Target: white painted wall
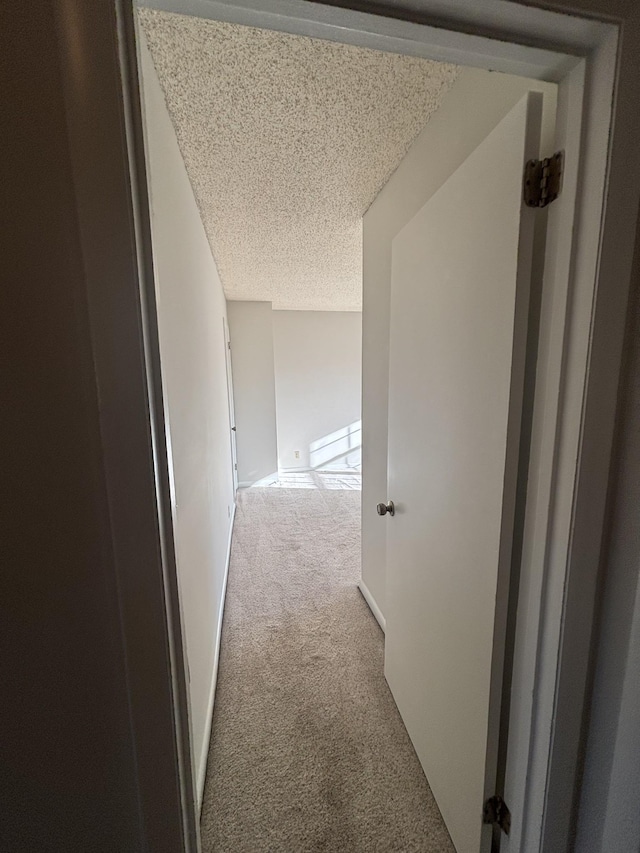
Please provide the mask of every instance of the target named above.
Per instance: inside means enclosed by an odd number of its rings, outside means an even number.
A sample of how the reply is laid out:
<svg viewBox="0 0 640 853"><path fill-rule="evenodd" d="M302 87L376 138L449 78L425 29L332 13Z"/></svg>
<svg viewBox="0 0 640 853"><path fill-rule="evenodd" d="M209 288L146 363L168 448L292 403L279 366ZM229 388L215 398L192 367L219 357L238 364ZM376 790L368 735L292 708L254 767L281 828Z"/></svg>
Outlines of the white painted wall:
<svg viewBox="0 0 640 853"><path fill-rule="evenodd" d="M278 443L278 461L281 469L307 469L311 467L327 467L327 463L336 456L345 454L350 443L354 450L343 466L339 459L335 464L340 468L359 459L357 447L361 442L360 429L352 427L361 419L361 374L362 316L359 312L291 311L273 311ZM329 450L332 446L337 450L333 455Z"/></svg>
<svg viewBox="0 0 640 853"><path fill-rule="evenodd" d="M231 345L237 451L238 479L240 486L249 486L277 471L277 443L272 306L270 302L247 301L229 301L227 308Z"/></svg>
<svg viewBox="0 0 640 853"><path fill-rule="evenodd" d="M173 504L179 590L189 669L192 742L200 796L204 782L214 688L234 496L233 492L223 327L226 304L216 266L213 259L156 73L143 36L140 32L142 82L149 177L154 262L164 396L173 465Z"/></svg>
<svg viewBox="0 0 640 853"><path fill-rule="evenodd" d="M376 515L376 504L388 498L400 500L399 496L387 495L389 312L391 269L391 240L396 235L528 90L541 91L546 95L543 116L543 149L551 145L556 93L555 85L477 69L465 68L443 100L443 104L419 136L388 182L375 199L363 218L363 412L362 573L365 594L373 598L383 615L385 607L386 523Z"/></svg>

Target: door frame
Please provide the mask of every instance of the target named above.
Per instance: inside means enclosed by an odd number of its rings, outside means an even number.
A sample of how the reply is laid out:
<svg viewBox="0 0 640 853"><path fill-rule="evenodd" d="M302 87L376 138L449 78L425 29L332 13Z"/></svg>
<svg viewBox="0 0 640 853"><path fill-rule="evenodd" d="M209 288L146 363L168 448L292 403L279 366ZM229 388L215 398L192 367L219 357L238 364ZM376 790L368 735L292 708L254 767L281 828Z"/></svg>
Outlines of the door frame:
<svg viewBox="0 0 640 853"><path fill-rule="evenodd" d="M573 818L566 806L577 794L590 653L594 636L595 594L605 522L605 506L640 190L640 166L635 155L634 119L640 112L640 8L624 0L544 0L527 5L509 0L414 0L408 8L399 0L376 6L376 16L351 9L358 1L330 5L302 0L185 1L184 6L216 18L515 73L560 83L574 113L582 116L575 227L570 251L565 252L565 305L551 335L555 347L541 428L553 440L545 471L546 493L541 488L535 503L537 541L542 543L537 609L529 599L527 632L533 689L526 739L519 739L512 769L521 785L522 833L505 841L504 850L569 850ZM148 570L140 582L139 549L134 564L127 544L137 534L122 516L112 530L112 546L119 566L122 630L125 637L142 822L149 837L172 821L179 830L185 852L200 849L189 743L185 670L177 592L169 494L169 469L164 426L142 127L135 48L135 24L131 0L102 0L97 6L76 0L52 0L58 15L57 34L83 254L86 260L87 302L93 332L94 370L102 391L102 449L111 505L144 494L150 470L155 481L158 542L150 542ZM107 162L131 192L108 199L124 225L109 258L102 252L104 188L96 178ZM150 723L158 714L156 695L136 688L148 680L150 661L171 685L173 733L155 731ZM133 604L153 599L166 625L166 643L150 649ZM140 427L148 436L148 450L138 465L122 466L124 425ZM179 809L169 785L158 785L157 744L171 737L175 787L181 791ZM92 134L85 115L93 110L113 116L99 137ZM123 330L118 313L118 297L134 305L138 322ZM94 60L96 43L104 46L105 60L97 73ZM97 285L109 281L107 306ZM167 9L168 0L151 4Z"/></svg>

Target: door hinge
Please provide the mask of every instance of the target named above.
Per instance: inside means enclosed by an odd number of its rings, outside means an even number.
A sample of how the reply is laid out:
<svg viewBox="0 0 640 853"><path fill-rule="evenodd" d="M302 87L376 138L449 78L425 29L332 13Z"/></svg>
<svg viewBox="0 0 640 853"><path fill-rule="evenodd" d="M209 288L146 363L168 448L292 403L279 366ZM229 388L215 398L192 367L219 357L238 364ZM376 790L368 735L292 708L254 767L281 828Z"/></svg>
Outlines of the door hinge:
<svg viewBox="0 0 640 853"><path fill-rule="evenodd" d="M561 192L564 158L564 151L559 151L550 157L540 160L529 160L525 166L523 187L525 204L530 207L539 208L544 208L556 199Z"/></svg>
<svg viewBox="0 0 640 853"><path fill-rule="evenodd" d="M501 796L495 795L487 800L484 805L483 812L483 824L497 825L504 833L508 835L510 831L511 821L511 814L506 804Z"/></svg>

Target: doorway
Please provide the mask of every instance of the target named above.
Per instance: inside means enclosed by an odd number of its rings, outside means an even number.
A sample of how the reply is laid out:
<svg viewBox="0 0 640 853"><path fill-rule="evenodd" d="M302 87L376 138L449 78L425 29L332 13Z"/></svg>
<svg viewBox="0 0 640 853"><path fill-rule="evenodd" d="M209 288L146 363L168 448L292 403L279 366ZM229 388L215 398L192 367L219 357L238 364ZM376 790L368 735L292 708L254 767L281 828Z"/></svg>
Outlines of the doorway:
<svg viewBox="0 0 640 853"><path fill-rule="evenodd" d="M480 425L450 455L452 460L466 454L470 462L459 481L467 484L450 508L459 532L447 534L452 547L461 533L495 526L508 543L513 516L503 522L501 506L513 503L513 495L497 496L491 520L479 499L462 511L464 490L475 493L481 485L473 480L477 459L492 458L484 480L517 484L508 465L517 468L520 435L521 377L510 380L512 348L514 370L524 365L530 288L536 292L531 304L539 303L539 266L535 283L530 266L536 229L538 255L544 255L545 213L526 212L522 202L522 171L526 160L540 155L554 136L555 86L374 51L355 50L196 18L140 13L155 71L147 58L142 74L158 74L149 84L161 110L160 87L165 101L163 126L184 160L175 167L188 175L202 223L196 223L199 235L203 226L214 257L205 263L214 264L225 292L230 336L223 341L231 364L240 492L235 523L238 539L230 550L222 588L215 592L213 612L221 612L227 577L229 574L228 633L222 633L221 681L207 690L207 665L191 666L192 715L209 695L199 728L199 796L204 797L205 818L218 844L216 812L203 789L208 729L213 708L213 755L225 755L222 743L230 737L236 757L243 748L252 761L263 763L256 739L259 728L248 720L245 737L236 743L224 724L225 696L243 695L246 685L255 683L238 656L233 622L246 625L243 611L256 611L251 595L265 603L253 629L263 637L264 624L271 625L270 642L260 644L275 653L280 644L292 650L291 631L306 638L298 655L290 658L286 671L292 677L299 659L304 669L327 655L315 642L323 632L318 624L309 634L279 616L296 610L287 597L291 586L312 590L303 557L311 540L325 544L329 553L337 532L345 532L339 547L350 547L353 523L347 521L360 512L355 497L303 495L300 486L326 490L329 483L344 487L337 465L359 465L360 323L358 312L320 310L353 298L348 250L349 221L340 209L344 236L339 266L348 267L332 289L332 281L339 275L325 246L337 242L333 208L353 200L335 183L331 170L351 176L348 187L361 192L359 217L364 215L364 280L366 301L387 293L388 305L378 315L378 338L371 337L376 350L387 345L387 394L369 399L373 423L388 419L388 449L374 446L369 456L394 474L400 466L418 484L418 493L396 482L394 495L382 494L382 511L396 500L398 519L389 523L390 534L403 529L400 538L387 537L386 555L378 555L386 566L382 595L370 579L374 569L365 562L360 580L356 553L350 594L357 596L358 584L380 625L387 631L385 673L459 853L484 848L492 832L474 818L495 784L499 715L488 713L502 689L500 669L507 637L461 656L486 658L485 689L477 707L463 671L466 667L446 664L437 636L426 642L410 615L420 602L435 602L445 590L432 565L426 588L419 588L411 571L404 572L402 589L395 582L416 558L424 566L432 562L435 544L433 537L399 557L405 543L415 543L436 514L435 504L421 514L408 511L414 521L410 530L404 517L410 507L420 504L419 492L427 490L435 478L436 462L431 456L427 378L434 363L441 373L452 356L429 351L426 359L415 331L393 335L393 322L402 303L402 311L433 337L438 326L447 338L455 338L454 314L438 316L433 327L428 324L453 286L461 312L490 298L490 282L503 282L503 257L509 258L504 289L496 305L504 304L506 315L489 310L475 359L480 365L491 340L502 340L502 379L494 368L480 366L470 386L465 375L451 372L446 393L437 403L438 418L446 417L447 401L460 388L482 387L481 398L490 399L498 420L490 426ZM445 187L457 180L456 210L446 232L439 233L432 246L447 246L447 262L423 281L426 258L416 268L421 287L402 302L402 284L393 277L399 234L428 204L438 205L426 240L439 223ZM437 696L443 697L449 713L440 716L443 732L436 740L463 743L463 732L449 732L443 718L454 719L451 706L468 709L466 732L476 731L477 766L471 767L469 748L454 775L452 759L435 769L428 750L421 748L423 725ZM491 238L472 239L485 222L486 189L474 188L473 173L490 174L490 164L512 162L506 203L495 202L506 219ZM179 337L176 316L166 317L167 331L163 336L163 304L171 299L172 281L161 258L157 266L161 327L161 353L169 365L173 359L170 343ZM171 400L185 388L171 388L171 369L168 370L167 403L175 444L193 426L192 409L184 420ZM196 658L205 622L196 622L195 609L203 607L201 594L183 611L189 637L187 654ZM465 596L445 594L445 620L474 637L477 633L465 620L474 620L473 608L465 616L455 608ZM178 536L178 576L184 578L185 601L200 572ZM240 812L232 776L217 773L214 762L209 773L218 781L213 797L221 805L230 794L233 812ZM432 657L444 660L437 684L421 697L411 686L429 679L418 663ZM149 189L155 218L161 215L161 191L155 192L153 167L162 155L151 127L148 140L152 170ZM468 554L480 554L480 541L473 537L456 582L474 590L478 566L471 565ZM337 825L356 822L354 831L363 840L368 824L360 825L338 797L326 820ZM508 586L496 593L498 554L487 555L487 595L508 599ZM268 801L265 813L273 820L295 802L295 788L284 788L285 801ZM452 502L453 479L441 481L439 527L449 524L441 508ZM483 266L482 245L494 242L481 293L473 286L477 271ZM264 555L274 543L268 531L275 530L289 549L277 546L267 562L273 568L264 587ZM472 422L473 405L465 415L459 407L445 433L458 434L460 421ZM259 719L267 726L269 693L253 696ZM515 116L499 143L485 154L488 141L512 112ZM506 618L487 607L488 636ZM464 237L455 234L468 208L475 210ZM427 311L418 298L431 285L437 294ZM176 485L186 493L185 472L177 458L175 468ZM323 578L323 559L314 555L310 578ZM370 204L371 188L365 188L374 167L378 169L378 187ZM365 503L363 522L386 525ZM177 530L192 526L177 501ZM268 672L269 655L256 651L254 665ZM359 158L348 147L350 139L366 140ZM287 572L290 550L299 573L297 584ZM257 491L283 485L294 494L261 494ZM528 246L518 236L521 216L528 222ZM508 413L497 405L508 398L514 384L515 401ZM180 282L180 301L202 298L195 291L189 296ZM452 786L457 791L454 805L440 794ZM295 605L308 609L314 600L313 591ZM152 101L146 103L150 122L158 126ZM182 336L196 342L196 329L182 328ZM274 246L267 251L263 231L273 233ZM399 418L408 431L398 440L395 430ZM326 223L315 244L312 233L319 229L315 216ZM473 778L472 792L463 797L464 780ZM286 707L272 709L278 721L286 718ZM409 347L400 368L397 362L403 342ZM463 275L456 271L455 259L466 258ZM291 707L308 709L308 703L290 698ZM438 148L456 149L454 155L442 159ZM324 567L328 579L335 563L328 556ZM376 312L365 314L368 335ZM346 169L339 156L344 147L350 160ZM495 434L499 446L489 451L489 436ZM543 102L546 100L546 129L542 140ZM338 666L329 671L336 680L344 676ZM349 728L336 717L335 733ZM258 772L246 771L246 779L259 781ZM156 167L160 182L170 169ZM494 130L485 118L487 111L493 111ZM356 259L362 250L357 240L352 243ZM380 807L391 802L390 794L380 797ZM364 128L355 104L363 104ZM194 443L181 439L193 457ZM301 773L292 765L290 783ZM167 217L176 216L175 206L167 207ZM210 153L203 141L216 139ZM203 331L207 324L206 314L198 319ZM522 273L513 260L522 256ZM456 643L448 643L452 662ZM270 823L263 827L266 838L271 834ZM207 150L207 157L198 160L198 151ZM290 176L303 178L303 189ZM398 314L400 327L411 328ZM531 337L537 338L537 326L532 324ZM306 537L298 521L305 518ZM363 749L355 750L355 767ZM479 673L477 662L466 669ZM274 130L272 115L281 116ZM207 477L196 469L190 476Z"/></svg>

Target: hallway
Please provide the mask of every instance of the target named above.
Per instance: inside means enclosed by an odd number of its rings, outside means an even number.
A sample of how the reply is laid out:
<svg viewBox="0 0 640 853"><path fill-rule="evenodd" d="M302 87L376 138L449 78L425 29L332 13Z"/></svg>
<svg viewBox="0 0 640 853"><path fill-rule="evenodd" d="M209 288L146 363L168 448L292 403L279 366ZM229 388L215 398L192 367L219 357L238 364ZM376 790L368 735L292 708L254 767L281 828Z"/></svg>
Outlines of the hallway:
<svg viewBox="0 0 640 853"><path fill-rule="evenodd" d="M397 851L423 853L447 853L454 850L383 676L383 634L356 587L360 571L360 495L359 491L255 488L239 492L223 628L220 666L202 816L203 853L284 853Z"/></svg>

